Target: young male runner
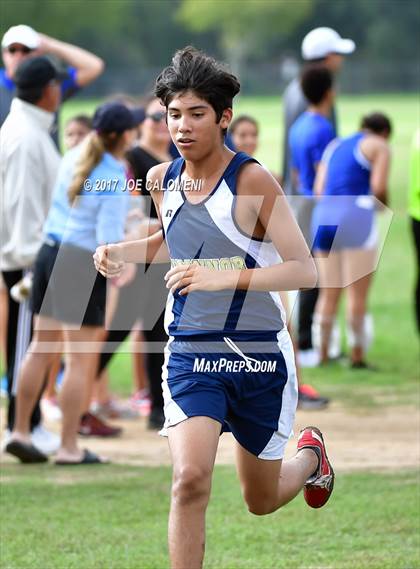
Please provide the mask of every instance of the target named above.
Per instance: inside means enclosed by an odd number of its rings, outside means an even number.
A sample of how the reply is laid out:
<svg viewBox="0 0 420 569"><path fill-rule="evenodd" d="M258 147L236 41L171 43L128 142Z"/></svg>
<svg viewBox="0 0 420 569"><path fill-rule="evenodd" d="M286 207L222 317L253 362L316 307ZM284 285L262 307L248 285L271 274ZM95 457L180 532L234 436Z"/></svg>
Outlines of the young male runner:
<svg viewBox="0 0 420 569"><path fill-rule="evenodd" d="M171 64L157 79L155 92L167 109L168 128L182 158L151 168L148 179L151 192L162 222L162 230L145 240L99 247L94 256L96 268L107 277L119 275L125 262L162 262L170 256L172 267L166 276L169 293L166 314L166 325L169 337L163 373L166 429L173 463L173 480L169 530L169 548L172 569L201 568L203 563L205 535L205 516L219 436L222 430L231 430L236 440L236 460L243 495L250 511L258 516L273 512L294 498L303 487L306 501L312 507L323 507L332 492L334 476L320 431L312 426L303 430L298 441L298 452L291 460L282 461L285 446L291 434L297 399L297 386L291 342L283 320L278 291L314 286L316 272L307 247L279 186L270 173L244 153L235 154L223 145L223 137L232 117L232 101L240 88L239 81L217 62L188 46L175 54Z"/></svg>

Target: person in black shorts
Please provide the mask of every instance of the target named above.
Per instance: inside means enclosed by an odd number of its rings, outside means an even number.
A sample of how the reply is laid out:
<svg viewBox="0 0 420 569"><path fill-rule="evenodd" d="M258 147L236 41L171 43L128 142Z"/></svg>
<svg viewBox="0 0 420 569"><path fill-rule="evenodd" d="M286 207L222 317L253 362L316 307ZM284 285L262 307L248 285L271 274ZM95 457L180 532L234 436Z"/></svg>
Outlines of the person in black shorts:
<svg viewBox="0 0 420 569"><path fill-rule="evenodd" d="M98 373L98 378L110 361L119 345L127 338L136 320L141 318L144 337L150 349L147 354L147 371L150 383L151 411L148 421L149 429L160 429L163 424L163 400L161 386L161 372L164 359L163 350L167 340L167 335L164 329L164 312L167 294L163 278L169 267L165 264L159 265L139 264L137 268L136 275L133 281L122 289L115 312L106 337L107 342L101 355ZM130 192L131 197L135 199L135 193L141 194L144 203L145 217L138 230L150 234L160 229L160 225L155 207L146 188L146 176L151 167L171 159L169 152L170 137L165 119L166 115L165 110L158 99L153 96L145 105L145 119L142 124L140 142L127 152L126 157L129 163L135 183L136 192ZM135 229L131 238L139 238Z"/></svg>
<svg viewBox="0 0 420 569"><path fill-rule="evenodd" d="M109 103L98 108L93 119L93 131L82 145L67 153L61 164L54 192L52 205L44 227L44 242L35 261L33 289L31 303L36 319L34 336L20 370L16 409L16 419L11 438L5 450L25 462L45 462L48 458L31 444L29 436L29 419L45 375L56 353L62 353L61 332L64 337L64 352L66 356L65 374L60 392L60 405L63 417L61 446L57 454L56 465L101 463L102 459L90 451L79 449L77 439L80 417L90 397L90 389L97 363L97 349L91 343L100 341L104 324L106 299L106 280L92 268L91 256L98 244L122 240L128 205L124 157L134 138L135 117L127 107L118 103Z"/></svg>

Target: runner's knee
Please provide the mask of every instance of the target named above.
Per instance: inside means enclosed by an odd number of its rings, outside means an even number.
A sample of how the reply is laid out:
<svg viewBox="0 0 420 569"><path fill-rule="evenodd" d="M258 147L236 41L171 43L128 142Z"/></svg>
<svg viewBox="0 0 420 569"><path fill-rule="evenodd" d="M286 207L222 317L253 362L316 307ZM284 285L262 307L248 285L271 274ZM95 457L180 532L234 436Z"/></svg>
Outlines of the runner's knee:
<svg viewBox="0 0 420 569"><path fill-rule="evenodd" d="M267 515L274 512L278 509L278 503L274 500L272 496L267 493L261 493L253 491L244 490L244 499L247 505L249 512L255 515L260 516Z"/></svg>
<svg viewBox="0 0 420 569"><path fill-rule="evenodd" d="M211 472L201 467L188 465L189 466L184 466L178 470L175 469L172 490L172 495L174 500L183 505L200 502L206 503L210 494L211 478Z"/></svg>

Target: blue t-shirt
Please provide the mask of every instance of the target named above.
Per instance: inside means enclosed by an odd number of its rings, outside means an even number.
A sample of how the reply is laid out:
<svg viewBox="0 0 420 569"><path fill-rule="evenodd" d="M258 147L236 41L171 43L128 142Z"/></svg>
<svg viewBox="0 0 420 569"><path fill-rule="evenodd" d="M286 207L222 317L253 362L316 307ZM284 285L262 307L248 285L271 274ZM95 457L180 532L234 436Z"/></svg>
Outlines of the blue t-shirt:
<svg viewBox="0 0 420 569"><path fill-rule="evenodd" d="M110 154L105 152L101 161L92 171L88 177L85 186L91 190L82 190L72 206L69 202L68 190L75 170L75 166L79 157L81 145L68 152L62 160L54 190L52 202L44 227L44 234L60 242L70 243L79 247L93 252L98 245L119 242L124 238L124 228L129 206L129 192L125 189L126 175L123 163Z"/></svg>
<svg viewBox="0 0 420 569"><path fill-rule="evenodd" d="M321 160L324 151L329 142L335 138L336 134L333 125L327 118L320 114L310 111L306 111L294 122L290 130L289 137L289 144L293 168L298 172L298 192L303 195L311 196L313 192L313 187L316 171L316 166Z"/></svg>

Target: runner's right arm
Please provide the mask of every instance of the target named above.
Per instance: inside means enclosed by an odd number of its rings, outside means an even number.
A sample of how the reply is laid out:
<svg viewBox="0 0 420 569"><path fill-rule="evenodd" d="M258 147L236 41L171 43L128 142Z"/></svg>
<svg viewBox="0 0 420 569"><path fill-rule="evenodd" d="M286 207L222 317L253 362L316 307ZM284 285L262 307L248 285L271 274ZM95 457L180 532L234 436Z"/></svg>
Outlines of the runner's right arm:
<svg viewBox="0 0 420 569"><path fill-rule="evenodd" d="M155 233L145 239L104 245L97 248L93 257L96 269L104 276L109 278L114 277L118 277L121 273L125 263L165 263L169 261L169 253L164 238L162 228ZM152 168L147 175L147 186L151 188L151 195L154 202L160 219L160 208L163 196L162 187L164 176L170 163L163 163Z"/></svg>

